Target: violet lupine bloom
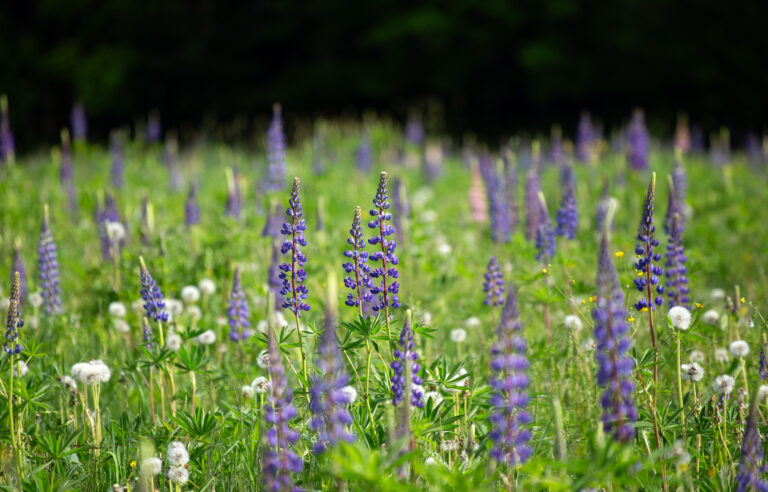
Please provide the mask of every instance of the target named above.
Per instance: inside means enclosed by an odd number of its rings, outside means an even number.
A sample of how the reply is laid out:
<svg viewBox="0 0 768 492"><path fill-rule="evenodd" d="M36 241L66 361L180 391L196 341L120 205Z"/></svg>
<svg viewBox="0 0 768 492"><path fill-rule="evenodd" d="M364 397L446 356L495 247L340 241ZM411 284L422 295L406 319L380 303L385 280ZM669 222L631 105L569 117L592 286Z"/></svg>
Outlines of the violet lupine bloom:
<svg viewBox="0 0 768 492"><path fill-rule="evenodd" d="M490 225L491 239L495 242L509 242L511 234L509 216L509 207L506 201L505 179L498 171L490 154L485 153L481 157L479 161L480 170L483 177L487 193L489 205Z"/></svg>
<svg viewBox="0 0 768 492"><path fill-rule="evenodd" d="M559 125L554 125L551 130L550 147L550 158L552 163L556 165L562 165L565 161L565 154L563 148L562 131Z"/></svg>
<svg viewBox="0 0 768 492"><path fill-rule="evenodd" d="M395 308L400 307L399 294L399 284L396 280L399 276L396 266L399 260L395 252L397 245L396 241L387 238L395 233L395 228L385 223L392 220L387 188L387 172L381 171L378 188L373 203L374 207L369 211L373 220L368 223L368 227L374 230L378 229L378 234L368 239L368 243L373 246L380 245L381 250L369 253L369 261L373 263L381 262L381 266L371 269L369 276L377 281L370 290L371 294L378 297L378 302L374 301L373 308L375 312L384 310L385 316L389 316L389 308Z"/></svg>
<svg viewBox="0 0 768 492"><path fill-rule="evenodd" d="M310 306L305 301L308 296L308 289L303 283L307 276L304 268L306 258L299 248L307 246L304 234L306 227L299 194L300 184L299 177L294 177L291 195L286 213L290 222L285 222L282 227L281 232L284 236L288 236L292 239L283 241L281 249L283 255L290 253L290 262L285 262L280 265L280 278L283 282L283 286L280 292L284 299L282 307L293 312L297 317L301 317L301 311L310 311Z"/></svg>
<svg viewBox="0 0 768 492"><path fill-rule="evenodd" d="M540 209L540 213L538 226L535 243L537 250L536 259L545 263L553 257L556 251L556 241L555 230L549 215L543 193L539 191L538 198Z"/></svg>
<svg viewBox="0 0 768 492"><path fill-rule="evenodd" d="M644 204L643 213L637 238L639 243L636 247L635 252L638 258L634 266L639 275L633 278L638 291L645 293L634 306L636 310L641 311L645 309L655 310L656 306L661 306L663 302L664 287L660 282L660 276L664 273L664 269L654 263L661 261L662 256L654 251L661 243L653 237L656 229L653 224L654 202L656 174L653 173ZM653 288L658 295L651 300Z"/></svg>
<svg viewBox="0 0 768 492"><path fill-rule="evenodd" d="M508 208L508 212L509 230L513 233L518 229L520 221L520 216L518 200L518 174L515 156L507 151L504 161L504 168L506 201Z"/></svg>
<svg viewBox="0 0 768 492"><path fill-rule="evenodd" d="M487 266L487 271L484 275L484 279L483 290L486 295L484 303L487 306L497 307L502 305L504 301L505 283L503 277L503 273L496 257L492 255Z"/></svg>
<svg viewBox="0 0 768 492"><path fill-rule="evenodd" d="M361 209L358 205L355 210L351 229L349 230L350 236L346 242L352 247L344 251L344 256L350 260L341 264L348 275L344 278L344 285L352 291L347 294L346 306L357 307L362 311L361 304L373 302L373 296L369 291L373 284L369 277L370 267L367 263L369 254L364 249L366 243L363 236L361 221Z"/></svg>
<svg viewBox="0 0 768 492"><path fill-rule="evenodd" d="M408 118L404 132L406 140L410 143L416 146L420 146L424 143L425 137L425 131L421 119L414 115L413 115Z"/></svg>
<svg viewBox="0 0 768 492"><path fill-rule="evenodd" d="M557 212L556 219L557 225L555 233L559 236L563 236L569 239L575 239L578 226L579 217L575 191L575 174L571 166L565 165L562 170L562 179L563 193L560 207Z"/></svg>
<svg viewBox="0 0 768 492"><path fill-rule="evenodd" d="M71 121L72 135L75 142L84 142L87 137L87 119L84 106L81 102L76 102L73 106L71 114Z"/></svg>
<svg viewBox="0 0 768 492"><path fill-rule="evenodd" d="M286 169L286 139L283 128L281 106L277 103L273 105L273 116L267 134L267 143L268 165L266 186L265 187L267 191L279 191L283 189L285 181Z"/></svg>
<svg viewBox="0 0 768 492"><path fill-rule="evenodd" d="M539 200L538 195L541 190L541 185L537 169L533 166L527 174L525 185L525 238L530 241L535 240L541 219L541 206Z"/></svg>
<svg viewBox="0 0 768 492"><path fill-rule="evenodd" d="M239 177L237 169L227 169L227 175L228 185L224 216L236 219L236 220L240 218L241 208L241 199L239 183Z"/></svg>
<svg viewBox="0 0 768 492"><path fill-rule="evenodd" d="M356 158L357 168L362 172L366 173L371 170L373 162L373 151L370 137L367 133L363 133L360 138L359 144L356 150Z"/></svg>
<svg viewBox="0 0 768 492"><path fill-rule="evenodd" d="M631 167L636 170L644 170L648 168L649 163L650 145L648 133L644 121L644 114L642 110L636 109L633 113L632 119L627 130L627 142L628 146L627 155Z"/></svg>
<svg viewBox="0 0 768 492"><path fill-rule="evenodd" d="M200 223L200 210L197 198L197 188L195 184L191 184L188 193L185 203L185 225L189 227Z"/></svg>
<svg viewBox="0 0 768 492"><path fill-rule="evenodd" d="M268 370L271 381L271 389L264 410L265 420L267 425L266 440L268 445L263 456L262 478L265 491L279 492L301 490L294 485L291 473L300 473L303 469L303 461L292 448L301 435L290 427L290 423L299 415L292 403L292 392L288 385L285 369L281 361L281 355L274 334L271 329L268 336L269 360Z"/></svg>
<svg viewBox="0 0 768 492"><path fill-rule="evenodd" d="M422 380L418 374L421 368L418 358L418 354L415 350L414 337L410 319L406 317L399 338L398 347L393 351L394 359L390 365L393 373L391 378L391 382L393 394L393 405L397 406L403 400L405 391L410 387L410 403L413 407L424 408ZM407 375L411 376L409 384Z"/></svg>
<svg viewBox="0 0 768 492"><path fill-rule="evenodd" d="M768 376L768 338L765 333L762 333L761 338L761 349L759 355L759 368L758 372L761 380L765 380Z"/></svg>
<svg viewBox="0 0 768 492"><path fill-rule="evenodd" d="M235 267L232 288L229 299L227 314L228 323L230 328L229 339L234 342L242 341L246 339L251 335L250 325L250 312L246 296L243 290L241 279L241 272L239 267Z"/></svg>
<svg viewBox="0 0 768 492"><path fill-rule="evenodd" d="M275 241L272 244L272 259L267 272L269 289L271 290L274 296L274 307L276 310L280 308L285 300L281 293L283 282L280 275L280 246L279 242Z"/></svg>
<svg viewBox="0 0 768 492"><path fill-rule="evenodd" d="M0 163L14 162L15 158L15 143L10 123L7 96L4 94L0 96Z"/></svg>
<svg viewBox="0 0 768 492"><path fill-rule="evenodd" d="M764 492L768 491L768 481L765 480L764 476L768 468L764 462L764 451L762 442L758 427L758 421L757 416L759 404L755 395L751 404L743 437L739 462L739 470L736 480L736 492L740 492L757 491Z"/></svg>
<svg viewBox="0 0 768 492"><path fill-rule="evenodd" d="M596 231L600 232L606 229L604 224L612 200L610 196L610 187L608 179L604 180L601 195L596 210L595 221ZM614 222L613 217L610 225L609 230L613 230Z"/></svg>
<svg viewBox="0 0 768 492"><path fill-rule="evenodd" d="M401 245L404 241L404 233L403 220L410 218L410 205L408 201L406 187L402 180L397 176L393 181L393 200L392 207L397 213L393 215L393 222L396 232L396 239Z"/></svg>
<svg viewBox="0 0 768 492"><path fill-rule="evenodd" d="M270 204L265 224L261 234L263 238L269 236L275 238L279 237L282 225L281 214L281 210L279 204L273 200Z"/></svg>
<svg viewBox="0 0 768 492"><path fill-rule="evenodd" d="M632 378L633 360L628 354L631 344L624 297L612 259L607 235L603 233L599 250L597 285L598 289L597 302L592 314L595 324L597 375L598 384L604 388L601 400L603 411L602 420L606 431L612 433L616 441L625 442L632 440L635 434L633 423L637 420L637 411L632 401L632 396L635 386Z"/></svg>
<svg viewBox="0 0 768 492"><path fill-rule="evenodd" d="M525 462L533 452L528 443L532 433L526 428L532 419L526 409L529 399L527 392L529 381L527 373L529 363L526 354L527 343L523 336L519 315L517 295L514 286L510 286L497 330L498 339L492 346L490 367L492 374L489 383L492 389L492 394L489 402L491 406L489 437L493 444L491 458L512 468Z"/></svg>
<svg viewBox="0 0 768 492"><path fill-rule="evenodd" d="M675 164L672 175L672 188L674 192L676 203L680 214L681 230L685 230L685 208L687 201L687 175L682 160L682 156L678 153L676 155Z"/></svg>
<svg viewBox="0 0 768 492"><path fill-rule="evenodd" d="M11 271L11 281L13 282L14 275L18 273L20 277L20 303L24 304L25 300L28 299L28 288L26 270L20 250L20 248L17 244L14 249L13 261Z"/></svg>
<svg viewBox="0 0 768 492"><path fill-rule="evenodd" d="M682 243L682 233L680 225L680 214L675 214L672 219L672 223L669 235L666 255L665 274L667 281L667 295L670 307L679 306L688 307L690 303L686 262L687 258L684 247Z"/></svg>
<svg viewBox="0 0 768 492"><path fill-rule="evenodd" d="M352 417L347 407L351 402L350 396L344 389L350 379L343 362L335 332L335 321L332 313L326 312L323 333L319 345L317 366L321 373L312 378L312 384L309 392L310 396L309 410L313 413L308 427L319 435L313 449L317 453L321 453L334 446L339 442L351 442L356 438L348 429L352 422Z"/></svg>
<svg viewBox="0 0 768 492"><path fill-rule="evenodd" d="M124 164L121 138L118 132L113 132L111 138L111 147L112 159L110 171L111 185L117 189L122 189L124 184Z"/></svg>
<svg viewBox="0 0 768 492"><path fill-rule="evenodd" d="M592 150L595 137L590 115L589 112L583 111L580 116L576 137L576 155L579 161L586 163L590 163L592 159Z"/></svg>
<svg viewBox="0 0 768 492"><path fill-rule="evenodd" d="M57 247L54 241L51 229L49 224L48 209L46 205L38 246L38 277L40 281L40 288L42 292L43 306L46 313L50 315L61 313L61 296Z"/></svg>
<svg viewBox="0 0 768 492"><path fill-rule="evenodd" d="M24 323L21 310L21 278L19 272L14 272L11 279L11 287L10 300L7 315L7 320L4 347L4 351L11 355L22 353L23 347L18 341L18 330L24 326Z"/></svg>
<svg viewBox="0 0 768 492"><path fill-rule="evenodd" d="M147 269L143 259L140 256L141 270L140 278L141 282L141 289L140 293L144 302L143 307L146 313L146 317L152 319L157 322L167 322L169 318L169 314L165 310L166 305L163 299L163 295L159 287Z"/></svg>

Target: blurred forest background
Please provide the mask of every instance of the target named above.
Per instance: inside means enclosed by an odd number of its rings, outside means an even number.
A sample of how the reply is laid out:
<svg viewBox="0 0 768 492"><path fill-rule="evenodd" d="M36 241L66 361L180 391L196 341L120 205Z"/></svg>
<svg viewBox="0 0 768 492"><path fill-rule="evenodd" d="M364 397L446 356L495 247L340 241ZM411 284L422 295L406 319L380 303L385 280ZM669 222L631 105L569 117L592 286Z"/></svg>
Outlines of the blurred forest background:
<svg viewBox="0 0 768 492"><path fill-rule="evenodd" d="M437 0L421 2L398 0L241 1L191 0L59 0L0 2L0 91L9 94L12 124L22 147L55 140L75 100L83 101L89 117L89 134L103 139L114 126L144 118L153 107L160 110L165 128L268 114L272 103L281 100L287 115L340 115L371 107L404 120L409 110L429 100L441 109L443 130L458 135L470 128L489 140L522 128L544 132L556 121L571 133L582 109L588 109L609 127L624 122L635 105L645 108L652 131L671 134L678 112L684 109L705 132L726 124L737 134L763 130L768 112L768 37L765 33L768 5L766 1L668 0Z"/></svg>

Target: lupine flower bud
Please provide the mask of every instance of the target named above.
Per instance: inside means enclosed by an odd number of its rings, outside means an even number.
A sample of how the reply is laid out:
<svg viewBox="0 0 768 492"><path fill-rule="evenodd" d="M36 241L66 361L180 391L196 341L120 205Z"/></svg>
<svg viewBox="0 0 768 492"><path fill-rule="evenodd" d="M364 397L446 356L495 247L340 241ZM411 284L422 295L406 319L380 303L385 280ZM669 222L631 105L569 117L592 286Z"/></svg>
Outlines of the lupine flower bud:
<svg viewBox="0 0 768 492"><path fill-rule="evenodd" d="M7 315L6 329L4 347L4 351L9 354L21 354L23 347L18 341L18 330L24 326L24 323L21 310L21 280L19 272L15 271L12 276L10 297Z"/></svg>

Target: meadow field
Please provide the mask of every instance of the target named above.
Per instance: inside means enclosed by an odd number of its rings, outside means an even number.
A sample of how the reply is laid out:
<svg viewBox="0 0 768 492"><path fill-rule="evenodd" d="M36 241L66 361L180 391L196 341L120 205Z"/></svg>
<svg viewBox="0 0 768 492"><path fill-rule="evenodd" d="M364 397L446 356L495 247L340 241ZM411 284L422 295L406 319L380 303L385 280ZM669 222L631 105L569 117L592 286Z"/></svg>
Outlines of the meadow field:
<svg viewBox="0 0 768 492"><path fill-rule="evenodd" d="M493 148L425 132L416 118L404 127L384 117L358 121L326 121L284 128L278 111L269 127L242 141L220 133L192 139L158 138L158 132L117 132L111 142L89 142L76 124L46 149L14 156L5 137L0 170L0 310L7 320L4 351L0 359L0 489L33 491L270 490L768 490L762 435L768 431L768 347L766 343L768 170L765 156L720 146L709 152L691 145L683 131L676 140L649 137L641 120L634 120L624 135L607 141L595 133L514 137Z"/></svg>

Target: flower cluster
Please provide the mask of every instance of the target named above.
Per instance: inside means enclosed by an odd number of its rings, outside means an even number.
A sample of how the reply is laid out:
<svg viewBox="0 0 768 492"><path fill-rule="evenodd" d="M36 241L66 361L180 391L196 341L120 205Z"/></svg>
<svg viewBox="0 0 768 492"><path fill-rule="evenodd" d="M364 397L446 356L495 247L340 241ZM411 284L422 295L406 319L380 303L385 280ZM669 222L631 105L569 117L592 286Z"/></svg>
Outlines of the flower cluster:
<svg viewBox="0 0 768 492"><path fill-rule="evenodd" d="M736 478L736 492L746 492L751 490L758 491L768 491L768 482L764 477L768 468L764 462L764 451L762 442L758 427L757 415L758 413L759 401L753 401L751 405L746 425L743 436L738 474ZM755 396L759 396L759 392Z"/></svg>
<svg viewBox="0 0 768 492"><path fill-rule="evenodd" d="M300 184L299 177L294 177L291 195L286 213L290 222L285 222L282 227L281 232L284 236L289 236L291 240L285 240L281 247L281 254L290 254L290 263L286 262L279 264L281 272L279 276L283 284L280 294L285 298L282 307L288 309L300 317L302 311L309 311L310 307L305 301L308 296L308 289L303 283L307 276L304 267L307 259L299 248L307 245L304 235L306 227L299 194Z"/></svg>
<svg viewBox="0 0 768 492"><path fill-rule="evenodd" d="M496 257L492 256L489 261L487 268L487 272L484 275L485 280L483 286L483 290L486 295L485 305L496 307L502 305L504 300L505 284L503 277L503 273Z"/></svg>
<svg viewBox="0 0 768 492"><path fill-rule="evenodd" d="M631 440L635 433L633 424L637 419L637 411L632 401L634 386L632 378L633 360L628 354L631 343L623 294L611 256L607 235L603 234L600 245L597 282L598 290L597 303L591 314L595 322L596 360L598 366L597 383L604 388L601 400L603 411L603 420L606 431L610 431L617 441L625 442Z"/></svg>
<svg viewBox="0 0 768 492"><path fill-rule="evenodd" d="M294 486L290 473L300 473L303 469L303 461L292 448L301 435L290 427L290 422L298 416L298 412L292 404L292 393L287 384L287 380L274 333L271 329L268 336L269 350L269 362L268 369L271 380L271 385L268 401L264 408L264 413L267 426L266 438L268 447L263 456L262 477L265 490L274 492L292 490Z"/></svg>
<svg viewBox="0 0 768 492"><path fill-rule="evenodd" d="M121 138L119 132L114 132L111 136L111 147L112 159L110 171L111 184L116 189L122 189L124 184L124 163Z"/></svg>
<svg viewBox="0 0 768 492"><path fill-rule="evenodd" d="M197 199L197 189L195 184L191 184L188 193L185 203L185 225L189 227L200 223L200 208Z"/></svg>
<svg viewBox="0 0 768 492"><path fill-rule="evenodd" d="M661 261L661 254L653 252L655 248L659 246L660 242L654 238L655 228L653 221L656 175L653 173L644 204L643 213L637 237L639 242L635 250L637 257L634 267L638 274L633 280L639 292L646 292L647 296L642 297L634 306L637 311L652 309L663 304L664 286L660 284L659 276L664 272L663 268L653 263ZM653 286L658 294L652 301L651 299Z"/></svg>
<svg viewBox="0 0 768 492"><path fill-rule="evenodd" d="M515 288L510 286L497 330L498 339L492 346L490 368L493 374L489 384L493 391L490 400L491 407L489 436L493 444L491 455L497 462L513 467L522 464L530 457L532 450L528 444L532 433L525 427L531 422L531 417L526 409L529 399L527 392L529 381L527 373L529 363L526 354L527 343L522 334L522 329L519 319L518 301Z"/></svg>
<svg viewBox="0 0 768 492"><path fill-rule="evenodd" d="M687 263L687 258L682 241L681 220L679 214L675 214L672 219L667 246L665 269L665 276L667 280L667 295L670 306L681 306L688 307L690 300L688 296L689 292L686 261ZM670 200L674 202L674 196L670 193Z"/></svg>
<svg viewBox="0 0 768 492"><path fill-rule="evenodd" d="M531 168L527 174L526 178L524 194L525 216L525 238L530 241L535 240L539 227L539 223L541 219L541 206L538 196L541 189L541 184L537 168Z"/></svg>
<svg viewBox="0 0 768 492"><path fill-rule="evenodd" d="M61 312L61 295L59 275L59 269L57 248L49 225L48 210L46 205L38 246L38 274L45 312L48 314L57 314Z"/></svg>
<svg viewBox="0 0 768 492"><path fill-rule="evenodd" d="M380 262L381 266L371 269L370 277L379 281L370 289L370 293L378 297L378 301L373 306L374 311L384 310L388 314L389 308L396 308L400 306L398 295L399 289L397 265L399 260L395 252L397 245L396 241L387 238L395 233L395 228L385 222L392 220L392 214L389 210L390 206L387 189L387 172L381 172L377 192L373 202L374 207L369 211L373 220L368 223L369 228L378 230L378 234L368 239L368 243L373 246L380 245L381 251L371 252L368 259L372 262Z"/></svg>
<svg viewBox="0 0 768 492"><path fill-rule="evenodd" d="M144 302L143 307L147 317L156 321L168 322L169 314L165 310L166 304L163 299L163 295L159 287L147 269L145 264L143 258L140 258L141 266L141 272L140 276L141 282L141 289L140 293Z"/></svg>
<svg viewBox="0 0 768 492"><path fill-rule="evenodd" d="M273 117L267 133L267 141L268 167L266 189L269 191L277 191L282 190L285 182L286 164L286 139L283 128L281 108L280 104L273 104Z"/></svg>
<svg viewBox="0 0 768 492"><path fill-rule="evenodd" d="M538 225L535 238L535 243L537 250L536 259L545 263L554 256L556 249L556 237L554 228L549 215L543 193L540 191L538 194L538 199L540 210L538 221Z"/></svg>
<svg viewBox="0 0 768 492"><path fill-rule="evenodd" d="M595 136L589 112L585 111L581 113L578 125L576 139L576 154L580 162L590 163L592 159L592 152Z"/></svg>
<svg viewBox="0 0 768 492"><path fill-rule="evenodd" d="M575 191L575 174L571 166L566 165L562 169L562 181L563 193L560 207L557 212L556 219L557 226L555 231L556 235L565 237L569 239L575 239L578 226L579 217Z"/></svg>
<svg viewBox="0 0 768 492"><path fill-rule="evenodd" d="M352 291L347 296L346 305L352 307L361 307L361 303L369 303L373 300L373 296L369 290L374 286L369 276L371 267L367 264L368 258L368 252L364 251L365 241L363 237L361 213L361 207L356 207L351 228L349 231L350 235L346 242L352 247L344 251L344 256L350 260L345 262L342 265L347 275L344 279L344 285Z"/></svg>
<svg viewBox="0 0 768 492"><path fill-rule="evenodd" d="M414 337L410 319L406 317L399 337L398 348L394 350L394 360L391 364L393 374L391 380L393 395L393 405L398 406L403 399L406 390L409 386L411 390L411 395L410 402L412 406L422 408L424 404L423 399L424 390L422 386L422 379L418 374L421 368L418 358L418 354L415 350ZM409 385L408 381L408 375L412 377Z"/></svg>
<svg viewBox="0 0 768 492"><path fill-rule="evenodd" d="M84 142L87 137L87 119L84 106L81 102L76 102L73 106L71 113L71 121L72 135L75 142Z"/></svg>
<svg viewBox="0 0 768 492"><path fill-rule="evenodd" d="M20 354L24 348L18 341L18 330L24 326L21 310L21 282L19 272L14 272L11 287L10 301L8 309L4 347L4 351L9 354Z"/></svg>
<svg viewBox="0 0 768 492"><path fill-rule="evenodd" d="M345 389L350 377L346 372L336 338L333 315L326 313L325 325L319 347L319 357L317 366L321 373L313 378L310 390L310 399L309 408L313 416L308 427L319 435L314 447L315 452L321 453L341 441L353 441L355 436L348 431L348 426L352 424L352 418L347 408L351 401L350 395Z"/></svg>
<svg viewBox="0 0 768 492"><path fill-rule="evenodd" d="M182 485L186 483L189 478L188 463L190 458L189 453L184 443L177 441L173 441L168 446L166 453L169 468L167 475L170 482Z"/></svg>
<svg viewBox="0 0 768 492"><path fill-rule="evenodd" d="M495 242L509 242L511 232L509 214L509 209L505 187L505 177L498 170L489 154L484 154L480 160L480 170L483 176L487 192L489 205L491 239Z"/></svg>
<svg viewBox="0 0 768 492"><path fill-rule="evenodd" d="M373 151L370 136L364 132L360 139L356 152L356 156L357 168L362 172L366 173L370 171L372 167L373 155Z"/></svg>
<svg viewBox="0 0 768 492"><path fill-rule="evenodd" d="M627 131L627 138L628 142L627 157L632 168L636 170L643 170L648 168L649 163L650 145L648 133L645 124L643 111L637 108L633 113L632 118Z"/></svg>
<svg viewBox="0 0 768 492"><path fill-rule="evenodd" d="M251 334L250 325L250 312L246 297L242 287L240 267L236 267L234 273L232 288L227 309L227 318L230 329L229 336L230 340L234 342L246 340Z"/></svg>

